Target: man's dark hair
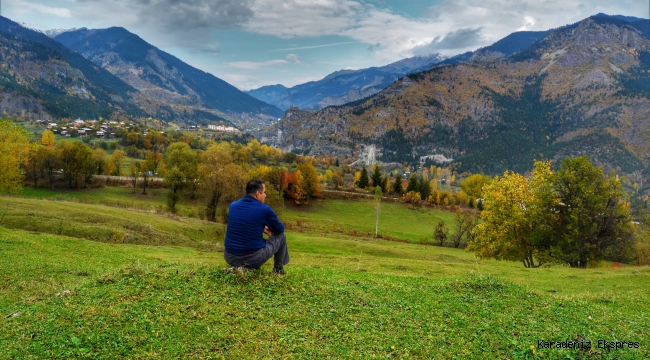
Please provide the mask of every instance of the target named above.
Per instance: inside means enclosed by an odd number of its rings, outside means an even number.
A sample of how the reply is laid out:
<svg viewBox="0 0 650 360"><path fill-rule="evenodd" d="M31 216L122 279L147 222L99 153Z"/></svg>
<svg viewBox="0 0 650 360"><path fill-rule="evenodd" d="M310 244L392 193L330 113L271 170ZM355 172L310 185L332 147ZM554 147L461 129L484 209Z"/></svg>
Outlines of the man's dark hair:
<svg viewBox="0 0 650 360"><path fill-rule="evenodd" d="M252 195L256 192L262 192L264 183L262 180L258 179L253 179L248 182L246 186L246 193L250 195Z"/></svg>

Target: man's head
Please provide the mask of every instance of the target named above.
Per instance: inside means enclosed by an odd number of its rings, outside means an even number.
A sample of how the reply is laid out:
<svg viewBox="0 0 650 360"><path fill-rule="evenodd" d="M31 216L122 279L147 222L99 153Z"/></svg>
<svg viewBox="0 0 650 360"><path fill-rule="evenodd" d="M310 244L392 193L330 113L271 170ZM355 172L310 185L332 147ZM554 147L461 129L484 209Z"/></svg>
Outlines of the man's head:
<svg viewBox="0 0 650 360"><path fill-rule="evenodd" d="M266 202L265 201L266 195L266 189L265 185L263 181L258 179L253 179L248 182L246 186L246 191L247 195L249 195L253 197L262 203Z"/></svg>

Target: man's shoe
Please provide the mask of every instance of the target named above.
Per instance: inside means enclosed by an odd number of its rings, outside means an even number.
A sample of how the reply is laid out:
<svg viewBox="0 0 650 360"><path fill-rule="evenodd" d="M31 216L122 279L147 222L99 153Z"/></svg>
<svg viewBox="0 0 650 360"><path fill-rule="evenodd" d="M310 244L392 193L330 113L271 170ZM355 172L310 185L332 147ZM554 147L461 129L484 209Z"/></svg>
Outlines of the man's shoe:
<svg viewBox="0 0 650 360"><path fill-rule="evenodd" d="M273 271L274 274L279 275L286 275L285 271L282 269L278 269L274 268Z"/></svg>

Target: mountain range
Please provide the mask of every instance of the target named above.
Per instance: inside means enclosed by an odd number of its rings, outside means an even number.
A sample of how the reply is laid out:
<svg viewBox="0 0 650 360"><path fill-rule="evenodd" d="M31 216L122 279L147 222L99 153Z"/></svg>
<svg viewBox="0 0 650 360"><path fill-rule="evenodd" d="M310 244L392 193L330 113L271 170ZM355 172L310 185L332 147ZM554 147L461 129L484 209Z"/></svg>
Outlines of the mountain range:
<svg viewBox="0 0 650 360"><path fill-rule="evenodd" d="M39 31L25 27L6 18L0 16L0 52L4 66L0 68L1 108L8 112L44 112L53 117L82 117L151 116L162 120L179 123L234 122L242 124L268 124L282 115L282 111L243 92L222 80L188 65L177 58L156 48L123 28L114 28L95 30L81 29L49 31Z"/></svg>
<svg viewBox="0 0 650 360"><path fill-rule="evenodd" d="M224 81L210 74L190 66L173 56L157 48L123 28L114 28L96 30L80 29L61 33L54 38L72 50L80 54L97 65L107 70L138 90L134 97L139 106L160 119L173 119L193 110L200 114L195 120L219 120L219 114L211 109L242 120L261 120L272 121L283 115L278 108L250 96Z"/></svg>
<svg viewBox="0 0 650 360"><path fill-rule="evenodd" d="M24 27L4 17L0 17L0 82L2 99L0 105L5 112L44 112L57 118L78 116L90 118L100 116L108 116L115 112L142 115L141 111L130 102L131 96L135 89L104 69L95 65L80 55L42 33Z"/></svg>
<svg viewBox="0 0 650 360"><path fill-rule="evenodd" d="M417 56L398 61L385 66L356 70L341 70L330 74L321 80L309 82L289 88L279 84L267 86L248 91L249 95L285 110L295 105L302 109L318 110L330 105L340 105L367 97L377 93L407 74L425 70L446 59L444 55L436 54L425 56Z"/></svg>
<svg viewBox="0 0 650 360"><path fill-rule="evenodd" d="M331 106L315 112L302 111L296 108L289 109L283 119L257 136L262 141L288 150L314 155L327 153L342 156L359 156L364 148L376 149L383 161L417 164L428 159L447 159L453 161L458 170L499 174L506 170L525 171L531 168L534 159L560 159L566 156L587 154L598 164L629 174L643 171L650 175L650 43L647 19L623 18L599 14L574 24L542 33L512 34L509 39L519 39L516 46L501 42L467 55L465 59L445 65L441 63L426 71L408 75L373 96L340 106Z"/></svg>

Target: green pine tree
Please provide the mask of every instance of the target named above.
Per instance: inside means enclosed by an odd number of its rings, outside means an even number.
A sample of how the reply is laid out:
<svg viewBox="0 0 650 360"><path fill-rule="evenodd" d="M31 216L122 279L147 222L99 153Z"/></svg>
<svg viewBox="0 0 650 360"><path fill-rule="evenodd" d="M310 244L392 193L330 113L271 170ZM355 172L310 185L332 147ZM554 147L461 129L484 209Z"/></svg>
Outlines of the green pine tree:
<svg viewBox="0 0 650 360"><path fill-rule="evenodd" d="M358 181L357 182L357 186L363 189L369 186L369 182L368 173L365 167L364 167L361 172L361 175Z"/></svg>
<svg viewBox="0 0 650 360"><path fill-rule="evenodd" d="M371 178L373 182L373 186L375 186L376 187L381 185L381 174L379 166L375 166L375 168L374 170Z"/></svg>
<svg viewBox="0 0 650 360"><path fill-rule="evenodd" d="M401 175L397 175L397 176L394 183L393 184L393 189L392 189L394 193L401 195L403 191L402 180L402 179Z"/></svg>
<svg viewBox="0 0 650 360"><path fill-rule="evenodd" d="M417 178L415 174L412 174L409 180L408 187L407 185L406 193L411 192L409 191L419 192L419 184Z"/></svg>
<svg viewBox="0 0 650 360"><path fill-rule="evenodd" d="M419 191L421 195L421 200L426 200L429 196L431 192L430 183L423 178L420 178L419 187Z"/></svg>
<svg viewBox="0 0 650 360"><path fill-rule="evenodd" d="M389 177L385 176L381 179L380 186L381 188L383 193L387 193L387 184L388 178Z"/></svg>

